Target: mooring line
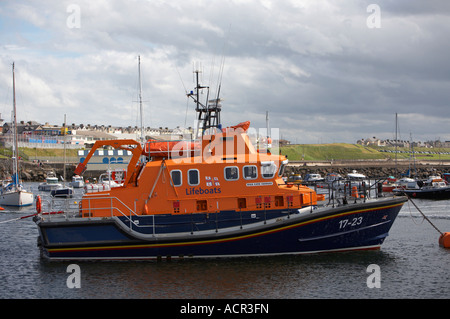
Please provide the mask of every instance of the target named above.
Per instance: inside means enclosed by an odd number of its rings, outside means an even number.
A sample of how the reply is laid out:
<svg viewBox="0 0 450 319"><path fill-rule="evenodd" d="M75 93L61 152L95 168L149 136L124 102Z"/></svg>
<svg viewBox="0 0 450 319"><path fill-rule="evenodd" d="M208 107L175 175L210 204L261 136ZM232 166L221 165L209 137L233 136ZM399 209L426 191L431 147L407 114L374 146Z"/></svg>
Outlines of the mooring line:
<svg viewBox="0 0 450 319"><path fill-rule="evenodd" d="M428 218L419 208L412 200L407 194L407 196L408 200L412 203L419 212L424 218L426 220L431 224L433 228L435 228L443 237L444 233L439 230Z"/></svg>

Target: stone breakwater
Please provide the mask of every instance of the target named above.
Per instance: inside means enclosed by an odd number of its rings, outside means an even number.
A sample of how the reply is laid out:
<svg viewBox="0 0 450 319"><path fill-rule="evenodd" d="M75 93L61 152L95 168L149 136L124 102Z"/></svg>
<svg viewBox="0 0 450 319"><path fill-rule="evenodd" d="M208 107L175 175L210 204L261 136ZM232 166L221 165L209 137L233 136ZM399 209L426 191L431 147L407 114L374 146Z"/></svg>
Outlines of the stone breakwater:
<svg viewBox="0 0 450 319"><path fill-rule="evenodd" d="M409 164L409 162L401 162L396 164L391 161L380 161L362 160L360 161L323 162L291 162L286 168L285 175L294 174L299 174L303 177L310 173L316 173L321 174L323 178L330 173L337 173L344 177L349 173L355 170L359 173L363 174L369 178L381 178L390 176L394 176L398 178L405 174L410 170L412 175L419 179L425 179L433 175L442 175L444 173L450 173L450 162L434 161L429 161L417 162L414 164Z"/></svg>
<svg viewBox="0 0 450 319"><path fill-rule="evenodd" d="M64 163L56 163L34 162L22 161L19 163L20 169L20 179L25 182L44 182L46 178L49 174L55 174L60 180L64 175ZM4 180L11 177L12 165L10 160L0 160L0 179ZM71 181L73 175L76 167L76 165L72 163L73 164L66 164L66 181ZM84 177L90 179L94 177L98 178L102 172L96 171L85 171Z"/></svg>
<svg viewBox="0 0 450 319"><path fill-rule="evenodd" d="M320 173L323 177L330 173L338 173L344 177L354 170L365 175L369 178L376 178L392 176L400 177L401 174L405 174L410 169L416 172L415 176L423 180L431 175L441 175L444 173L450 173L450 162L444 162L438 161L418 162L414 165L409 165L409 163L400 163L396 165L392 162L360 161L347 162L290 162L285 171L285 175L294 174L300 174L303 178L309 173ZM58 177L63 176L63 169L64 165L61 163L48 163L26 162L20 161L20 178L26 182L40 182L45 181L46 176L50 173L55 173ZM11 160L0 160L0 178L3 179L9 178L11 173ZM66 180L70 181L75 172L76 164L66 164ZM97 171L86 171L84 177L89 179L96 178L103 172Z"/></svg>
<svg viewBox="0 0 450 319"><path fill-rule="evenodd" d="M36 162L20 161L19 165L20 169L19 177L22 181L27 182L40 182L44 181L48 174L55 173L57 177L64 176L64 171L63 173L64 165L61 163L40 163ZM10 160L0 160L0 179L7 179L11 177L12 165ZM75 169L75 165L71 164L66 164L66 179L71 180L73 173Z"/></svg>

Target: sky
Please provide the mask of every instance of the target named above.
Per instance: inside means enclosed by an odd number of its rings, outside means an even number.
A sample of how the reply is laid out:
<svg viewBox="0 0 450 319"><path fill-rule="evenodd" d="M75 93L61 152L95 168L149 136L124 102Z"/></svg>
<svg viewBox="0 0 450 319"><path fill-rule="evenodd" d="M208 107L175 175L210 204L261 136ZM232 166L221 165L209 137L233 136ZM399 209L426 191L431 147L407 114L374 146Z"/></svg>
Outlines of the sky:
<svg viewBox="0 0 450 319"><path fill-rule="evenodd" d="M194 89L193 70L201 70L201 84L210 87L209 97L216 97L220 84L220 96L223 100L221 116L223 127L249 120L256 130L266 128L266 111L269 111L269 128L279 129L280 137L299 144L324 143L353 143L362 138L394 139L395 135L395 114L398 113L398 135L400 139L420 141L438 140L450 142L450 0L181 0L177 1L139 0L96 0L46 1L2 0L0 4L0 112L4 121L10 121L12 106L12 63L15 62L17 113L18 120L62 125L66 113L68 124L127 126L139 126L139 95L138 55L141 60L142 97L144 110L143 125L153 127L187 127L195 125L195 105L185 94Z"/></svg>

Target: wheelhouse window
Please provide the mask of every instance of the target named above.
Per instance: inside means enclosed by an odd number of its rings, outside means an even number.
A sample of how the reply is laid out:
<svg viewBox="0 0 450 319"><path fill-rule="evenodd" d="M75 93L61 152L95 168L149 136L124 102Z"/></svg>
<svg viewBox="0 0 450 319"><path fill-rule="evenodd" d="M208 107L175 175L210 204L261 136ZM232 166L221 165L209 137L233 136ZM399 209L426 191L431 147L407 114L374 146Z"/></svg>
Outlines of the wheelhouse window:
<svg viewBox="0 0 450 319"><path fill-rule="evenodd" d="M225 167L224 172L224 174L225 180L230 181L239 179L239 171L238 167L234 166L228 166L230 167Z"/></svg>
<svg viewBox="0 0 450 319"><path fill-rule="evenodd" d="M182 172L179 170L173 170L169 173L171 174L171 179L175 187L178 187L182 185Z"/></svg>
<svg viewBox="0 0 450 319"><path fill-rule="evenodd" d="M199 171L196 169L192 169L188 170L188 184L191 186L195 186L199 185L200 181L199 175Z"/></svg>
<svg viewBox="0 0 450 319"><path fill-rule="evenodd" d="M257 177L257 167L254 165L243 166L243 175L244 179L248 180L252 179L256 179Z"/></svg>
<svg viewBox="0 0 450 319"><path fill-rule="evenodd" d="M287 158L286 160L282 161L279 169L278 172L279 178L280 176L281 178L284 173L285 168L288 163L288 162Z"/></svg>
<svg viewBox="0 0 450 319"><path fill-rule="evenodd" d="M268 179L273 178L275 174L277 171L277 167L273 161L270 161L266 162L261 162L261 174L263 178Z"/></svg>

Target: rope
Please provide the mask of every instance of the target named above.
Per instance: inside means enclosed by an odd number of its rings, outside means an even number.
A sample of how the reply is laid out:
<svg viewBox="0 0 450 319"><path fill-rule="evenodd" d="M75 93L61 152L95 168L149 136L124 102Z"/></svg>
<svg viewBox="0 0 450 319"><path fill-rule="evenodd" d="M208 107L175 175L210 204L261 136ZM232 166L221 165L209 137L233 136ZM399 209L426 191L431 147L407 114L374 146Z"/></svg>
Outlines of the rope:
<svg viewBox="0 0 450 319"><path fill-rule="evenodd" d="M416 223L415 219L416 219L413 215L411 209L411 207L409 202L408 200L408 204L409 214L414 224L418 225L422 225L425 219L422 216L422 219L420 223ZM416 217L419 218L421 217Z"/></svg>
<svg viewBox="0 0 450 319"><path fill-rule="evenodd" d="M39 215L39 213L35 213L35 214L28 215L12 219L3 221L0 222L0 224L6 223L8 222L20 220ZM51 212L43 213L40 215L49 215L65 213L62 211L58 211L56 212Z"/></svg>
<svg viewBox="0 0 450 319"><path fill-rule="evenodd" d="M443 237L444 233L441 232L428 218L419 208L412 200L408 195L407 197L410 202L411 200L411 202L419 212L424 218L424 219L428 221L432 227L436 229Z"/></svg>

